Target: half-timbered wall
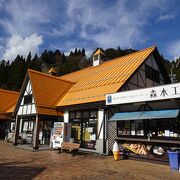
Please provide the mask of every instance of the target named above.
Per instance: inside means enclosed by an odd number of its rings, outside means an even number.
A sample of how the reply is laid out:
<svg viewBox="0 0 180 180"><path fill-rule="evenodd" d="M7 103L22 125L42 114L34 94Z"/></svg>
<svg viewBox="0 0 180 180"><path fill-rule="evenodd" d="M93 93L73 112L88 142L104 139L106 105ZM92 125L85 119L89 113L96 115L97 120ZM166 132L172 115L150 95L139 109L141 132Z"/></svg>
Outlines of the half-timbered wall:
<svg viewBox="0 0 180 180"><path fill-rule="evenodd" d="M18 111L18 115L27 115L36 114L36 110L35 103L33 95L32 90L31 82L29 81L27 84L25 91L20 104Z"/></svg>
<svg viewBox="0 0 180 180"><path fill-rule="evenodd" d="M156 86L164 84L164 79L160 70L153 56L153 55L147 59L145 63L143 63L133 76L129 80L120 91L124 91L137 89L149 87ZM155 70L159 72L159 78L160 78L159 82L154 81L146 77L145 68L146 64L147 65L151 67Z"/></svg>

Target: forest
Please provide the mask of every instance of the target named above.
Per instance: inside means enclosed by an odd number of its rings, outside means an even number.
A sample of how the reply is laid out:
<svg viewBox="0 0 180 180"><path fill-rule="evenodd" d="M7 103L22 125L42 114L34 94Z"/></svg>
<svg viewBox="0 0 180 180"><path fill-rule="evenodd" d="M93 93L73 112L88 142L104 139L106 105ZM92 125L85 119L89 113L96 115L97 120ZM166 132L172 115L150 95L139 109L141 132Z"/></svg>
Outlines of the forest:
<svg viewBox="0 0 180 180"><path fill-rule="evenodd" d="M18 55L12 62L3 60L0 61L0 88L10 90L19 91L22 85L26 73L29 68L35 70L47 73L52 66L56 71L56 75L59 76L75 71L85 68L92 65L92 56L87 59L86 53L84 48L80 49L76 49L68 54L70 55L66 55L59 50L58 49L54 51L48 50L44 50L44 52L39 56L36 54L33 58L30 51L26 59L22 55ZM174 78L173 82L180 82L180 57L175 61L164 60L163 55L160 55L163 61L167 70L168 74L174 74ZM136 51L137 50L131 49L122 49L119 47L116 49L110 48L103 50L106 55L106 60L109 60L126 55Z"/></svg>

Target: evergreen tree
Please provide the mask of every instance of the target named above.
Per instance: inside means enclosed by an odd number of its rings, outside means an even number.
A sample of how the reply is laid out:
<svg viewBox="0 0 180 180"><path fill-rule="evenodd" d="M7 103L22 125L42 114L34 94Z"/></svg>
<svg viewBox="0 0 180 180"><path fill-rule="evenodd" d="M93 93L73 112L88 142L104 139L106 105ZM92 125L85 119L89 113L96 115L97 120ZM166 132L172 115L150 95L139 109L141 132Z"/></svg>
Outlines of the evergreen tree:
<svg viewBox="0 0 180 180"><path fill-rule="evenodd" d="M84 46L82 50L82 55L85 56L86 55L85 52Z"/></svg>
<svg viewBox="0 0 180 180"><path fill-rule="evenodd" d="M78 52L76 47L74 54L74 55L78 55Z"/></svg>
<svg viewBox="0 0 180 180"><path fill-rule="evenodd" d="M80 48L77 53L77 55L81 55L82 54Z"/></svg>

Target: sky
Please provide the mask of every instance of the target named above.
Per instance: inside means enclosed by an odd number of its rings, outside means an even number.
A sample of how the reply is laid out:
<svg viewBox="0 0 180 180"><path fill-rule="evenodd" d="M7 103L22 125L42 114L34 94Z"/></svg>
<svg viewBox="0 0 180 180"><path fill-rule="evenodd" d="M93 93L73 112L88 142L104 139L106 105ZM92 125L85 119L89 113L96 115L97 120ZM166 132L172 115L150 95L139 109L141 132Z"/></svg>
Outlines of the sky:
<svg viewBox="0 0 180 180"><path fill-rule="evenodd" d="M76 48L85 48L87 57L94 51L98 46L104 49L109 48L117 48L118 46L122 49L131 48L138 50L152 46L157 45L159 51L166 59L173 60L180 56L180 0L98 0L27 0L0 0L0 59L3 59L13 61L18 54L25 56L26 58L30 50L33 55L42 53L45 49L53 51L57 49L67 54Z"/></svg>

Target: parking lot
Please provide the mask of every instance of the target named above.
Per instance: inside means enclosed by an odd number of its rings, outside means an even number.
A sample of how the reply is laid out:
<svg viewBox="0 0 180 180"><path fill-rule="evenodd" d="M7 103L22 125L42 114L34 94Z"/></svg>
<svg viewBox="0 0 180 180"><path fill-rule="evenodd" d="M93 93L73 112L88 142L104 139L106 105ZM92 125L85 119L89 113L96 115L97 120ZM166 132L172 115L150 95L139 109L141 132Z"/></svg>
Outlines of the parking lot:
<svg viewBox="0 0 180 180"><path fill-rule="evenodd" d="M69 153L64 153L58 154L57 151L50 150L38 151L34 152L11 146L13 145L0 140L0 179L64 179L74 179L72 180L81 179L144 179L180 179L180 172L173 171L169 169L169 166L150 163L146 162L131 160L124 160L114 161L112 156L102 156L94 154L79 154L72 157Z"/></svg>

